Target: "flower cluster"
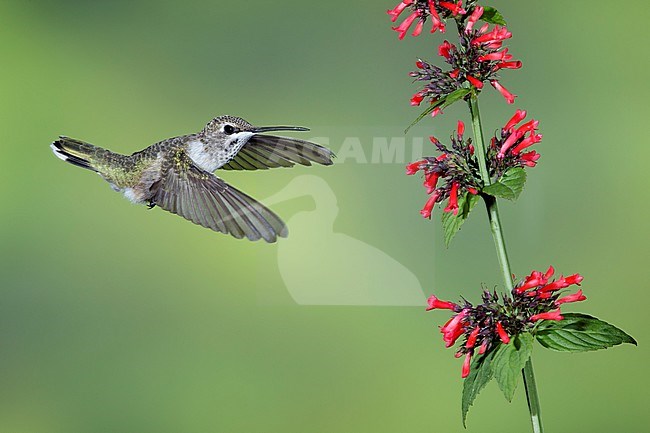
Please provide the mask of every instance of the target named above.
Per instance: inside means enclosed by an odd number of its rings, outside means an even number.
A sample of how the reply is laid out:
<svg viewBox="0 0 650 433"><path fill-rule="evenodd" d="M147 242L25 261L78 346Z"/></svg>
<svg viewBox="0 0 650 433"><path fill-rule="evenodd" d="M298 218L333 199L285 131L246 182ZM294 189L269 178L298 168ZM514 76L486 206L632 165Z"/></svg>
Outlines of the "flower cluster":
<svg viewBox="0 0 650 433"><path fill-rule="evenodd" d="M410 11L406 19L397 26L391 28L398 32L400 40L404 38L415 21L416 23L412 36L416 36L420 35L427 19L430 19L432 23L431 34L438 30L444 33L446 29L445 20L450 17L461 18L467 13L462 1L453 2L434 0L403 0L387 13L391 16L391 22L396 22L399 16L406 10ZM468 1L468 7L476 1Z"/></svg>
<svg viewBox="0 0 650 433"><path fill-rule="evenodd" d="M459 121L456 135L451 137L451 148L447 147L434 137L429 138L441 153L439 157L427 157L407 165L406 170L407 175L413 175L420 171L424 172L424 180L423 185L429 195L428 201L420 212L423 217L429 218L436 203L449 199L445 212L453 212L456 216L459 210L458 201L459 196L464 193L477 194L481 186L477 160L474 157L474 147L469 139L464 138L465 127L463 122ZM442 178L444 185L438 185Z"/></svg>
<svg viewBox="0 0 650 433"><path fill-rule="evenodd" d="M422 170L424 177L423 185L426 189L429 198L420 213L424 218L430 218L434 205L449 198L449 204L443 211L458 214L458 199L463 193L476 194L484 187L478 167L478 161L474 154L475 150L470 138L464 139L465 124L459 120L457 133L451 137L451 149L444 145L434 137L430 137L431 141L441 153L438 157L425 157L406 166L406 175L413 175ZM540 122L534 119L519 125L526 117L526 111L518 109L512 117L491 141L487 154L488 171L492 182L498 181L508 169L518 167L534 167L541 155L535 151L522 152L529 147L541 141L543 135L536 133ZM444 179L444 185L439 185Z"/></svg>
<svg viewBox="0 0 650 433"><path fill-rule="evenodd" d="M573 285L579 285L583 279L582 275L576 274L551 280L554 270L552 266L544 273L535 270L515 286L511 293L511 297L500 299L496 292L483 291L482 299L483 303L475 306L466 301L461 304L440 300L434 296L429 297L427 311L435 309L447 309L456 313L440 328L446 348L453 346L460 337L464 337L463 344L457 349L455 357L464 357L462 372L463 379L469 375L472 356L477 352L482 355L502 344L508 344L513 336L532 330L539 320L563 320L559 307L566 303L582 301L586 299L581 290L569 295L561 296L561 290Z"/></svg>
<svg viewBox="0 0 650 433"><path fill-rule="evenodd" d="M472 14L465 28L465 32L461 32L459 36L459 47L446 40L439 46L438 53L451 66L450 70L445 71L440 68L420 59L415 63L418 70L408 74L417 81L421 81L426 83L422 89L415 93L411 99L411 105L419 105L424 99L428 98L430 102L434 103L458 89L466 87L472 87L478 90L482 89L485 82L489 83L504 96L508 103L513 104L516 97L500 84L498 72L502 69L519 69L522 65L521 61L513 60L507 48L503 48L504 40L511 38L513 34L504 27L496 26L490 31L487 23L479 29L474 31L473 26L482 13L482 9L479 5L473 10L479 14Z"/></svg>
<svg viewBox="0 0 650 433"><path fill-rule="evenodd" d="M487 155L488 166L491 178L495 180L500 178L509 168L516 167L534 167L541 155L535 151L522 152L526 149L542 140L542 135L537 132L539 121L533 119L519 126L518 126L526 117L527 111L518 109L508 122L504 126L491 140Z"/></svg>

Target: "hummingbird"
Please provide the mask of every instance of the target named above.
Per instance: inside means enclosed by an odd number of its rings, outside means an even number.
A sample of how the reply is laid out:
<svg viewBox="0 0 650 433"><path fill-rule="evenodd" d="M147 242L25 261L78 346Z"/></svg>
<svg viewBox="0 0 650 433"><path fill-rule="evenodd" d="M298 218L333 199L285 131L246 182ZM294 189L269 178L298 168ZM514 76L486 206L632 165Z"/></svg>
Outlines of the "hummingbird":
<svg viewBox="0 0 650 433"><path fill-rule="evenodd" d="M270 243L289 234L285 223L273 212L261 203L230 185L212 173L218 170L261 170L279 167L291 167L297 164L309 166L313 163L331 166L334 153L321 145L300 139L264 134L275 131L309 131L308 127L278 126L256 127L240 117L225 115L211 119L200 132L165 139L130 155L122 155L77 139L61 136L49 146L57 157L72 164L98 173L115 191L120 192L131 202L146 205L151 209L157 206L203 227L241 239L245 237L252 241L262 239Z"/></svg>

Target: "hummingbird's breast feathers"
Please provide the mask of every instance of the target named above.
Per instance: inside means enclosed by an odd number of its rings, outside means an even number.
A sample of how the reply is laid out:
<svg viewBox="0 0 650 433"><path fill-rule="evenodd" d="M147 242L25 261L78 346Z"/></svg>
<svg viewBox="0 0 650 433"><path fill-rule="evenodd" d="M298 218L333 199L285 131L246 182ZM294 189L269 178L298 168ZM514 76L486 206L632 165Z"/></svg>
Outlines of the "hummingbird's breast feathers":
<svg viewBox="0 0 650 433"><path fill-rule="evenodd" d="M221 135L217 134L209 135L199 134L186 142L186 150L187 154L198 167L208 172L213 172L227 163L235 157L235 156L254 134L253 132L243 131L228 135Z"/></svg>

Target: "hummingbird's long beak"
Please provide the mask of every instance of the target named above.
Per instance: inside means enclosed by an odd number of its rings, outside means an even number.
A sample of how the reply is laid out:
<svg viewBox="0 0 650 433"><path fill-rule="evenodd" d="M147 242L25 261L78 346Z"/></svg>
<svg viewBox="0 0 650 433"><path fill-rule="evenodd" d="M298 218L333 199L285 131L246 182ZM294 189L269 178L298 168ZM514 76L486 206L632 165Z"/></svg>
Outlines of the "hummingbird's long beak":
<svg viewBox="0 0 650 433"><path fill-rule="evenodd" d="M256 127L252 129L252 132L257 133L275 131L309 131L309 128L292 126L268 126L266 127Z"/></svg>

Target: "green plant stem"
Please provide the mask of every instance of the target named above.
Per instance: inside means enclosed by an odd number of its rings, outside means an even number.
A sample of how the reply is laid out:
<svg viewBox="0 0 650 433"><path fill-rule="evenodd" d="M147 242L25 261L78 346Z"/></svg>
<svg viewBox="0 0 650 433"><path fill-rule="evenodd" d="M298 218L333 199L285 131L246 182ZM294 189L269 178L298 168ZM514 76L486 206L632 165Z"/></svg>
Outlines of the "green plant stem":
<svg viewBox="0 0 650 433"><path fill-rule="evenodd" d="M503 278L506 289L511 292L513 288L512 274L509 262L496 198L486 194L482 195L486 205L490 227L494 241ZM479 164L479 169L484 186L492 185L486 161L486 151L481 122L477 96L473 93L468 102L471 114L474 137L475 150ZM535 433L543 433L540 404L531 359L530 357L522 370L533 431Z"/></svg>
<svg viewBox="0 0 650 433"><path fill-rule="evenodd" d="M533 431L535 433L543 433L543 429L541 419L541 414L540 412L541 408L536 385L532 362L532 355L527 361L523 369L523 375L526 392Z"/></svg>

